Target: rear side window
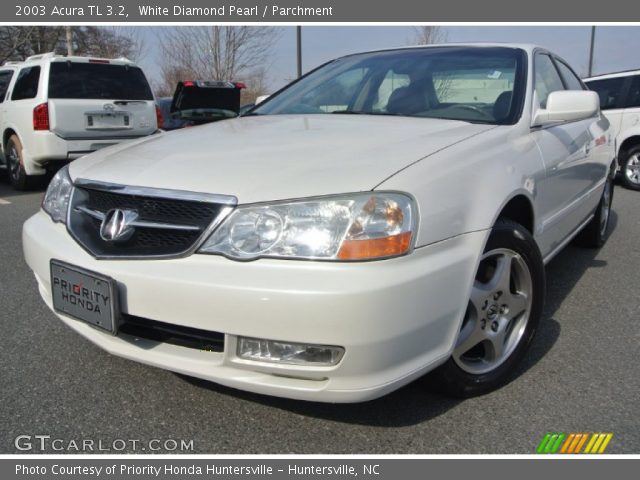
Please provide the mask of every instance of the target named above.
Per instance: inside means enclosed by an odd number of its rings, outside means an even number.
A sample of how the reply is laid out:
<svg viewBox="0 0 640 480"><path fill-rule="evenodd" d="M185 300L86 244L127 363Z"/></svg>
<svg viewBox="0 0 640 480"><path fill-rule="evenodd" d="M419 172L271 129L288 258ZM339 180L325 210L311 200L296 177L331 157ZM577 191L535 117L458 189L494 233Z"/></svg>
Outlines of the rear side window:
<svg viewBox="0 0 640 480"><path fill-rule="evenodd" d="M581 82L574 72L563 62L558 60L556 63L561 74L566 83L567 89L572 90L585 90Z"/></svg>
<svg viewBox="0 0 640 480"><path fill-rule="evenodd" d="M153 95L149 85L141 69L133 66L96 63L53 62L50 67L49 84L49 98L56 99L111 99L134 100L153 100Z"/></svg>
<svg viewBox="0 0 640 480"><path fill-rule="evenodd" d="M0 104L4 101L8 88L10 82L13 75L13 70L5 70L0 72Z"/></svg>
<svg viewBox="0 0 640 480"><path fill-rule="evenodd" d="M629 93L625 107L627 108L636 107L640 107L640 76L636 76L632 78L631 86L629 92Z"/></svg>
<svg viewBox="0 0 640 480"><path fill-rule="evenodd" d="M38 87L41 68L38 66L37 66L23 68L19 73L13 91L11 98L13 100L29 99L37 97L38 92Z"/></svg>
<svg viewBox="0 0 640 480"><path fill-rule="evenodd" d="M538 54L535 58L535 89L539 103L540 108L546 108L547 99L550 93L565 89L558 72L549 56L544 54Z"/></svg>
<svg viewBox="0 0 640 480"><path fill-rule="evenodd" d="M623 93L626 78L622 77L613 78L591 81L587 83L588 88L598 93L600 100L600 104L601 110L608 110L617 108L621 108L622 101L621 97Z"/></svg>

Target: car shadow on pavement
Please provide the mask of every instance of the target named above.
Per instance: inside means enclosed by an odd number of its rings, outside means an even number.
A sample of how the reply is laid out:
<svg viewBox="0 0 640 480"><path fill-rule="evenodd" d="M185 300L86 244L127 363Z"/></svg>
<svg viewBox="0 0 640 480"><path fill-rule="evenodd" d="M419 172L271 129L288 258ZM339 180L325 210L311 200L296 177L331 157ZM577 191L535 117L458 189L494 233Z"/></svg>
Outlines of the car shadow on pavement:
<svg viewBox="0 0 640 480"><path fill-rule="evenodd" d="M34 181L34 185L24 191L17 190L11 185L7 170L0 169L0 198L8 199L12 197L27 195L37 192L44 192L48 186L51 176L49 175L44 175Z"/></svg>
<svg viewBox="0 0 640 480"><path fill-rule="evenodd" d="M300 415L353 424L386 427L402 427L422 423L445 413L463 401L473 403L474 399L463 400L446 397L438 394L428 375L382 398L358 404L332 404L300 401L267 396L232 389L203 380L176 374L194 386L222 394L226 394L274 408L285 410ZM514 373L512 381L516 381L530 369L534 367L554 346L561 333L561 319L556 319L556 314L563 302L588 269L606 267L607 262L596 258L598 250L577 247L570 245L547 265L547 288L545 308L538 332L524 360ZM613 210L610 221L610 234L614 231L617 223L617 216Z"/></svg>

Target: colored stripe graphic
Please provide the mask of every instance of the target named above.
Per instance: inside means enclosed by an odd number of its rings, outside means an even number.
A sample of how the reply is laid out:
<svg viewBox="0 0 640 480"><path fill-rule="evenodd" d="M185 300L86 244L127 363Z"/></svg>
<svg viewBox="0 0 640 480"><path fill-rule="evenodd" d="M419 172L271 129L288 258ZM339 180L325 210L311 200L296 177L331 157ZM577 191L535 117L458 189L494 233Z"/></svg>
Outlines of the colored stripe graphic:
<svg viewBox="0 0 640 480"><path fill-rule="evenodd" d="M590 433L586 432L578 433L572 433L548 432L544 436L537 448L536 452L540 454L577 454L581 453L588 454L600 454L604 453L613 436L613 433Z"/></svg>
<svg viewBox="0 0 640 480"><path fill-rule="evenodd" d="M587 439L589 435L588 433L582 433L581 436L581 438L579 442L576 446L574 451L570 452L573 453L579 453L583 447L583 446L587 440Z"/></svg>
<svg viewBox="0 0 640 480"><path fill-rule="evenodd" d="M547 433L543 438L539 445L537 449L537 453L552 454L556 453L560 447L566 435L565 433Z"/></svg>
<svg viewBox="0 0 640 480"><path fill-rule="evenodd" d="M589 454L597 454L604 453L605 450L613 435L610 433L594 433L587 446L584 453Z"/></svg>

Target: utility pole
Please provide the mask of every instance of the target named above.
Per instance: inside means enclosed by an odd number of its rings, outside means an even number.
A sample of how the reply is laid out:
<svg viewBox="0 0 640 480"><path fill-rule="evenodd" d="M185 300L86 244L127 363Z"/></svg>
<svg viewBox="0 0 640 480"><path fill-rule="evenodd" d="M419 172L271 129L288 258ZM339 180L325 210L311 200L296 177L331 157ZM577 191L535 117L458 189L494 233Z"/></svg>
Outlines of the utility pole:
<svg viewBox="0 0 640 480"><path fill-rule="evenodd" d="M67 56L72 56L74 55L73 42L72 27L70 26L66 26L65 29L66 36Z"/></svg>
<svg viewBox="0 0 640 480"><path fill-rule="evenodd" d="M593 74L594 49L595 43L595 36L596 26L592 26L591 29L590 47L589 56L588 73L588 77L591 77Z"/></svg>
<svg viewBox="0 0 640 480"><path fill-rule="evenodd" d="M297 56L297 78L300 78L302 75L302 37L301 26L296 26Z"/></svg>

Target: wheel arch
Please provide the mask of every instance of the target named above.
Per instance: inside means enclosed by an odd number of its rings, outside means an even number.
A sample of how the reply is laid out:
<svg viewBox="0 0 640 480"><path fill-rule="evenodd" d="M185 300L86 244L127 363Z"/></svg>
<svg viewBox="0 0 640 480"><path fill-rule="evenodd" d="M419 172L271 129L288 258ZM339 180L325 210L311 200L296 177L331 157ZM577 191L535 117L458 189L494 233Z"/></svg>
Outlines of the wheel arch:
<svg viewBox="0 0 640 480"><path fill-rule="evenodd" d="M521 191L517 191L505 200L494 219L492 225L495 225L496 221L501 218L507 218L523 226L533 236L536 230L536 218L533 200L529 197L529 192Z"/></svg>
<svg viewBox="0 0 640 480"><path fill-rule="evenodd" d="M628 135L619 143L618 154L618 159L622 158L624 154L632 148L636 146L640 146L640 129L639 129Z"/></svg>
<svg viewBox="0 0 640 480"><path fill-rule="evenodd" d="M4 130L2 138L2 145L3 153L6 149L6 146L10 137L15 134L20 140L20 137L17 132L17 131L12 128L13 127L8 127Z"/></svg>

